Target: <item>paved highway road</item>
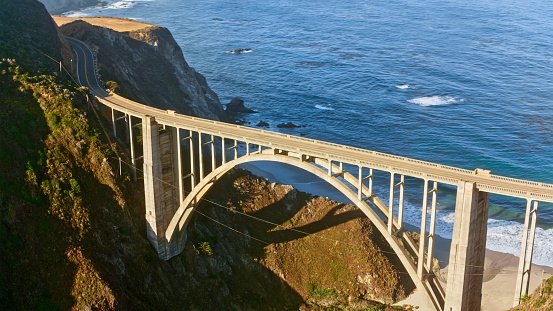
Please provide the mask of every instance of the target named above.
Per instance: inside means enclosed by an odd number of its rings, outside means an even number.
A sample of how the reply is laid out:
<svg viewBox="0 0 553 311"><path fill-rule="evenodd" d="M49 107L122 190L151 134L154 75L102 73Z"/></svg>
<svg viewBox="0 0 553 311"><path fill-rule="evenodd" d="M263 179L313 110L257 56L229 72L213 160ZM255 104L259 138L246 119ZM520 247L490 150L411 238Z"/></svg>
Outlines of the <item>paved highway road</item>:
<svg viewBox="0 0 553 311"><path fill-rule="evenodd" d="M181 115L173 112L150 107L129 100L117 95L109 94L102 88L95 74L94 56L91 50L82 42L68 37L69 43L77 55L78 79L82 86L89 87L92 93L103 103L112 108L136 117L141 118L146 115L155 117L159 123L179 128L270 147L345 163L363 166L385 171L432 180L457 186L458 181L472 181L477 183L477 187L483 191L553 203L553 185L493 175L483 171L476 172L443 165L397 156L331 143L247 127Z"/></svg>

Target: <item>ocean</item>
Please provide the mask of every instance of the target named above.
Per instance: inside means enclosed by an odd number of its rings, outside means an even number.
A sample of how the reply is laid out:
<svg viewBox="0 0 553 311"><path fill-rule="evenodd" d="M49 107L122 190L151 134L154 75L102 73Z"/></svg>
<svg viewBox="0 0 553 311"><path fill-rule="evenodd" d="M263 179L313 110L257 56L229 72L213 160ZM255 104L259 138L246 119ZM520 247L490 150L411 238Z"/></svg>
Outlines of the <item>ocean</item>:
<svg viewBox="0 0 553 311"><path fill-rule="evenodd" d="M209 84L225 105L234 97L243 98L246 106L260 112L243 116L250 127L262 120L270 124L268 129L467 169L484 168L498 175L549 183L553 182L553 2L534 0L463 1L459 0L353 0L349 1L313 0L296 1L208 0L145 0L119 1L113 0L100 7L94 7L64 14L70 16L91 16L100 15L131 18L167 27L181 47L188 63L207 78ZM519 256L526 201L491 195L487 248ZM533 262L553 266L553 205L541 203ZM439 184L439 205L437 233L444 238L451 238L455 190ZM408 180L406 199L407 223L420 227L422 194L420 181ZM388 182L383 174L374 192L387 202ZM338 195L307 177L315 193L331 197ZM286 181L282 167L267 165L279 179ZM277 124L289 122L306 127L291 129L277 128ZM229 53L238 48L252 49L250 53ZM287 176L299 183L301 178Z"/></svg>

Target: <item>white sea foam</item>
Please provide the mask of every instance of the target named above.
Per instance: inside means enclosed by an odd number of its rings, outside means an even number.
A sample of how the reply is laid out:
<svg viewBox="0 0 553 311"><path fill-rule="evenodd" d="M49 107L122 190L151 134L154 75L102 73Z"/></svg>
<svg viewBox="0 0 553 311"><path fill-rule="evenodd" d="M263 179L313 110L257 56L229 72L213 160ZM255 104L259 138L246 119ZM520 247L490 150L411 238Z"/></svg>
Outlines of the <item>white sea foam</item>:
<svg viewBox="0 0 553 311"><path fill-rule="evenodd" d="M454 223L454 219L455 213L448 213L439 219L445 223L452 224Z"/></svg>
<svg viewBox="0 0 553 311"><path fill-rule="evenodd" d="M411 87L407 84L403 85L395 85L396 88L403 89L407 89Z"/></svg>
<svg viewBox="0 0 553 311"><path fill-rule="evenodd" d="M424 97L421 97L408 100L410 102L424 107L429 106L445 105L452 104L464 101L463 99L458 99L451 96L428 96Z"/></svg>
<svg viewBox="0 0 553 311"><path fill-rule="evenodd" d="M488 219L486 248L503 253L509 253L518 257L520 254L523 231L523 224L514 221L490 219ZM532 262L536 264L553 267L553 238L553 229L545 229L537 227L536 231ZM447 239L451 239L453 230L455 213L450 210L437 210L436 221L435 228L436 234ZM421 206L405 201L404 214L404 221L420 229L421 223ZM387 190L378 188L377 186L374 190L380 192L381 197L388 197ZM395 199L395 206L399 206L399 200ZM430 210L427 219L430 220ZM395 213L397 217L397 208ZM447 260L443 258L439 260Z"/></svg>
<svg viewBox="0 0 553 311"><path fill-rule="evenodd" d="M336 110L333 108L329 106L331 105L321 105L317 104L316 106L315 104L315 108L322 110Z"/></svg>
<svg viewBox="0 0 553 311"><path fill-rule="evenodd" d="M498 220L491 219L488 221L487 238L486 248L496 251L510 253L517 256L520 256L522 237L524 225L522 224L510 221ZM550 255L553 253L553 241L551 238L553 235L553 229L545 229L537 227L535 233L535 245L534 243L532 262L535 264L544 265L553 267L553 256Z"/></svg>
<svg viewBox="0 0 553 311"><path fill-rule="evenodd" d="M94 6L81 9L64 13L63 16L72 17L74 18L79 17L95 16L98 15L105 10L113 10L130 8L134 6L139 2L150 2L155 0L109 0L105 1L103 5Z"/></svg>

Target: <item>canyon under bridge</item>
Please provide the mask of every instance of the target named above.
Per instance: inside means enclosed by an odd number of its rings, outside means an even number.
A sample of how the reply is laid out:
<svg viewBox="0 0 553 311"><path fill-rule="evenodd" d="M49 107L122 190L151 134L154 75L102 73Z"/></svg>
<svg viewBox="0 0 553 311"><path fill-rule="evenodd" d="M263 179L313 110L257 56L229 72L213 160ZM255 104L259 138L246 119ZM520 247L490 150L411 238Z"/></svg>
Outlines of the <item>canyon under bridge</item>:
<svg viewBox="0 0 553 311"><path fill-rule="evenodd" d="M138 160L143 163L143 170L148 238L160 257L166 260L177 255L183 250L186 239L185 230L197 204L222 175L237 165L254 161L272 161L284 163L300 168L321 178L340 191L364 213L389 243L418 289L425 295L428 305L437 310L480 310L490 193L526 200L526 212L519 265L513 303L517 305L520 297L528 292L529 281L538 208L540 202L553 202L553 185L493 175L488 171L480 169L473 171L362 149L295 136L181 115L169 110L162 110L143 105L104 91L97 79L94 54L83 42L67 38L77 57L79 84L88 87L111 118L114 135L126 139L130 148L132 174L135 180ZM446 287L442 287L433 269L438 183L456 189L455 213ZM423 183L420 237L417 242L405 232L404 219L405 178ZM386 203L373 192L374 175L386 173L389 196ZM142 155L137 157L136 127L142 126ZM124 136L116 130L125 127Z"/></svg>

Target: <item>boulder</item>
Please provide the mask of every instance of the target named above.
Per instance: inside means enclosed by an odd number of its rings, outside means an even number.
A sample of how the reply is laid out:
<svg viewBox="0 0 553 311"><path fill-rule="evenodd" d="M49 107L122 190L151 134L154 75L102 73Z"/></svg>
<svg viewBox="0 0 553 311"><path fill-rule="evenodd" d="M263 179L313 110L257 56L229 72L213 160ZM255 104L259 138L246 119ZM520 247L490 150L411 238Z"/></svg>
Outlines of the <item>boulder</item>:
<svg viewBox="0 0 553 311"><path fill-rule="evenodd" d="M257 113L257 111L252 110L245 107L244 105L244 101L239 98L233 98L226 106L226 111L229 113Z"/></svg>
<svg viewBox="0 0 553 311"><path fill-rule="evenodd" d="M260 127L268 127L269 125L267 122L261 121L255 126Z"/></svg>

